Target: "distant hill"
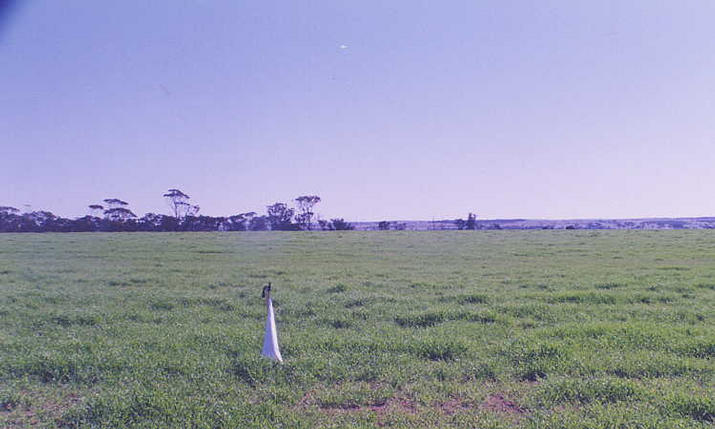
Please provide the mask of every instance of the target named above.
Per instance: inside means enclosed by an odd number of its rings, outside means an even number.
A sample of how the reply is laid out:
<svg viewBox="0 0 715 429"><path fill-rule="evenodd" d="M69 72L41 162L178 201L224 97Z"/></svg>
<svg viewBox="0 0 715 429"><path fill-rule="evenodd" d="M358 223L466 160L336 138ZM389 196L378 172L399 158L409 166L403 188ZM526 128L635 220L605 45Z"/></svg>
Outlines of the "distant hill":
<svg viewBox="0 0 715 429"><path fill-rule="evenodd" d="M488 219L476 221L476 229L485 230L512 229L711 229L715 228L715 217L698 217L694 218L644 218L622 219L576 219L554 220L524 219ZM408 220L406 221L390 221L390 229L399 229L419 231L426 230L457 230L456 224L454 220L425 221L421 220ZM379 230L378 222L352 222L356 230Z"/></svg>

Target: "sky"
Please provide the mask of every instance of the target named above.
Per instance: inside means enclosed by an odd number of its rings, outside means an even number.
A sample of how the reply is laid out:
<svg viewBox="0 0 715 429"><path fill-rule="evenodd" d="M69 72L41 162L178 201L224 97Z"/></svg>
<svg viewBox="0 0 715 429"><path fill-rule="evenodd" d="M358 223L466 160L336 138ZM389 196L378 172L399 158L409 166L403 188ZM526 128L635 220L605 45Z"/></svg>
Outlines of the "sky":
<svg viewBox="0 0 715 429"><path fill-rule="evenodd" d="M715 215L715 1L547 1L371 1L188 0L99 2L95 0L0 1L0 132L0 204L70 216L84 216L88 205L111 197L122 198L135 213L170 212L161 195L170 187L184 190L206 215L229 215L248 211L265 212L265 205L311 193L323 198L316 211L324 218L341 217L354 221L409 219L453 219L474 211L481 218L606 218Z"/></svg>

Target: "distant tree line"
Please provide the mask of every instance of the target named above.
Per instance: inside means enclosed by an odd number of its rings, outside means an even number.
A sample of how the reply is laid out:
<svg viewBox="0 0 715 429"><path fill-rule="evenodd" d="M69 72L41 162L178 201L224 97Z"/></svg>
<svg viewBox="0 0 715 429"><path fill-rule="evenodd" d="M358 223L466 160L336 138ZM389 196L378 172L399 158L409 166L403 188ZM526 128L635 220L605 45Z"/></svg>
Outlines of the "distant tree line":
<svg viewBox="0 0 715 429"><path fill-rule="evenodd" d="M469 212L468 216L466 221L460 218L455 220L455 224L458 230L473 230L477 229L476 226L476 214Z"/></svg>
<svg viewBox="0 0 715 429"><path fill-rule="evenodd" d="M468 215L466 220L460 218L449 222L453 223L456 230L474 230L479 229L476 219L477 215L471 212ZM407 229L407 223L403 222L391 221L384 220L377 223L377 229L381 231L387 231L392 230L401 231ZM491 227L491 229L497 229L500 227L496 224ZM436 229L434 220L433 219L432 229Z"/></svg>
<svg viewBox="0 0 715 429"><path fill-rule="evenodd" d="M108 232L129 231L257 231L276 230L281 231L322 230L329 231L354 229L353 225L341 218L326 220L320 219L314 211L315 206L321 201L320 197L313 195L300 196L295 199L296 207L289 207L287 203L277 202L266 207L266 214L260 215L254 212L239 213L234 215L216 217L199 215L200 207L191 203L189 195L178 189L170 189L163 195L172 214L147 213L139 218L129 207L129 203L118 198L108 198L97 204L88 205L89 213L85 216L73 219L64 218L47 211L35 211L22 213L16 208L8 206L0 206L0 232L85 232L104 231Z"/></svg>
<svg viewBox="0 0 715 429"><path fill-rule="evenodd" d="M389 230L405 230L407 226L407 224L403 222L387 221L380 221L378 224L378 230L384 231Z"/></svg>

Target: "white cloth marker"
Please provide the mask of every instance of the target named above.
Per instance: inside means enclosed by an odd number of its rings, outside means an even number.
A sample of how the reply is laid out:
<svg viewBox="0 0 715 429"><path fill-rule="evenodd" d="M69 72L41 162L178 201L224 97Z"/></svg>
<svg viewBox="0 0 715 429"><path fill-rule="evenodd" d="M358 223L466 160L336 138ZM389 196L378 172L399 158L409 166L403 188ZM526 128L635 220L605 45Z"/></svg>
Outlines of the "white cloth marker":
<svg viewBox="0 0 715 429"><path fill-rule="evenodd" d="M262 296L266 299L267 315L262 353L262 356L269 358L278 362L283 362L282 357L279 349L277 332L273 307L272 300L270 296L271 285L270 283L266 286L264 286Z"/></svg>

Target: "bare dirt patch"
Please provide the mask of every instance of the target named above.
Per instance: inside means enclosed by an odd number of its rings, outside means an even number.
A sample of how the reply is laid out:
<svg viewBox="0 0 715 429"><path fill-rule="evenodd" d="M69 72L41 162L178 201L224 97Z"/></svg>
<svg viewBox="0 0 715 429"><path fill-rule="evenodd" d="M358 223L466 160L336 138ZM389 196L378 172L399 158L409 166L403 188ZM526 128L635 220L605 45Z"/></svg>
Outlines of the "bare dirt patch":
<svg viewBox="0 0 715 429"><path fill-rule="evenodd" d="M359 404L354 403L334 404L328 404L320 403L316 398L316 392L314 388L306 392L301 399L295 406L302 409L316 407L322 413L329 415L373 414L377 417L376 426L381 427L388 425L386 421L391 415L402 414L414 415L417 414L417 404L411 400L404 397L394 397L378 402Z"/></svg>
<svg viewBox="0 0 715 429"><path fill-rule="evenodd" d="M488 396L481 406L484 409L495 412L516 415L520 415L526 413L527 410L521 407L514 402L505 398L503 394L498 393Z"/></svg>
<svg viewBox="0 0 715 429"><path fill-rule="evenodd" d="M46 424L57 421L65 411L69 409L82 400L78 394L71 393L58 400L35 397L28 403L2 403L0 407L0 426L5 427L33 427Z"/></svg>
<svg viewBox="0 0 715 429"><path fill-rule="evenodd" d="M437 404L438 408L445 414L452 415L461 411L466 410L472 408L472 404L466 402L461 399L457 398L453 398L446 402L440 403Z"/></svg>
<svg viewBox="0 0 715 429"><path fill-rule="evenodd" d="M391 398L386 401L382 402L367 404L360 404L318 405L318 408L322 411L328 413L342 413L365 412L374 412L378 414L383 414L391 412L397 412L413 414L416 413L416 405L412 402L406 399L400 398Z"/></svg>

